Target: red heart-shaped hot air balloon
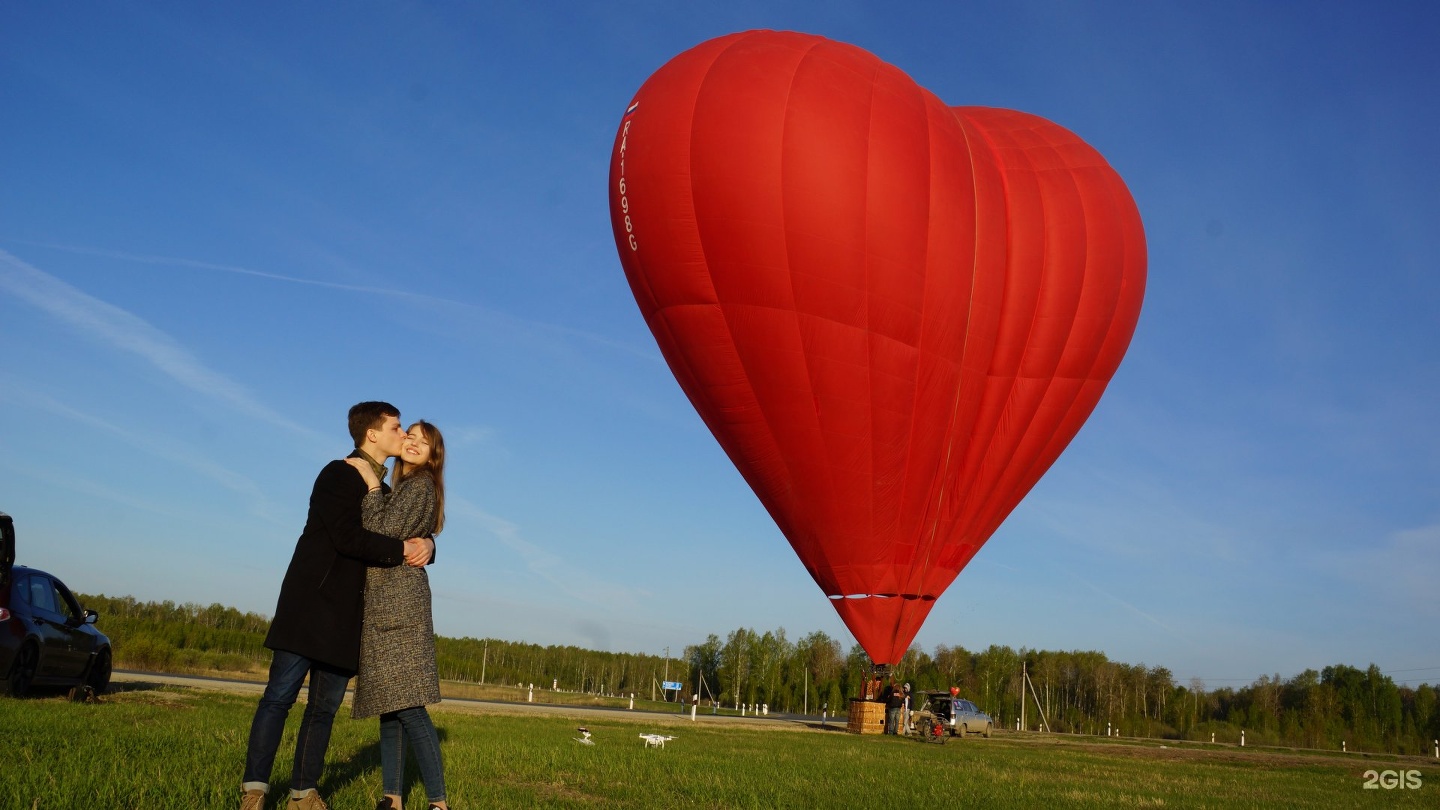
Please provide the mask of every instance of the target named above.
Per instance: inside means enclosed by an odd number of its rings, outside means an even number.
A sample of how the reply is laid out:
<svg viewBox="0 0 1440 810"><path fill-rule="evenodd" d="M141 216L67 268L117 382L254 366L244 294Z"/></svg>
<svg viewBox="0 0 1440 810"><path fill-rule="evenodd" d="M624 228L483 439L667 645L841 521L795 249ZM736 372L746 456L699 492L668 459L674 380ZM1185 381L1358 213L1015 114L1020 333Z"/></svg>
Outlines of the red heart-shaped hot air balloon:
<svg viewBox="0 0 1440 810"><path fill-rule="evenodd" d="M1141 220L1124 183L1099 154L1067 130L1033 115L1000 109L948 107L898 69L858 48L805 34L759 31L712 39L672 59L643 84L625 113L611 157L610 208L620 259L643 316L683 390L874 663L897 663L939 596L1064 449L1092 411L1129 345L1144 294L1146 255Z"/></svg>

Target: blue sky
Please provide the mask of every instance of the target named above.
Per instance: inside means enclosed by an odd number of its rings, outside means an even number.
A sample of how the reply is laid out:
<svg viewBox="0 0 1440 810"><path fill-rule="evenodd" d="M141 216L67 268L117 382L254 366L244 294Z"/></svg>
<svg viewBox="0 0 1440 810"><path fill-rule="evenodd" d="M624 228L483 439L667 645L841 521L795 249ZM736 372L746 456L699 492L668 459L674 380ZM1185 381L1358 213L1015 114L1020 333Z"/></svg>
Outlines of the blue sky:
<svg viewBox="0 0 1440 810"><path fill-rule="evenodd" d="M1009 107L1051 118L1096 146L1128 182L1145 222L1150 253L1148 297L1128 356L1088 425L939 602L917 643L1092 650L1222 686L1339 663L1379 666L1400 682L1440 681L1440 276L1440 162L1437 157L1440 14L1430 4L1078 3L823 3L325 4L0 4L0 509L16 518L20 562L58 572L78 591L230 606L270 614L319 467L349 450L343 414L358 399L384 398L447 432L450 515L432 574L438 632L661 654L741 626L851 637L680 392L637 312L615 254L606 207L608 157L618 121L635 89L668 58L708 38L751 28L794 29L860 45L899 67L949 104Z"/></svg>

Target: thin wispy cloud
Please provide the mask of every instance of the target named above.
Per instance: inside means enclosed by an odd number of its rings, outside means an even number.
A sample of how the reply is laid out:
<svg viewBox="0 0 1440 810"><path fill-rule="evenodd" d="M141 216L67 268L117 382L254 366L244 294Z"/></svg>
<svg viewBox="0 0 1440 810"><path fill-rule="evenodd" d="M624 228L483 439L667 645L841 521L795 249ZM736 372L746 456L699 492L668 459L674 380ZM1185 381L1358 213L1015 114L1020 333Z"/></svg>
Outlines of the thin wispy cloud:
<svg viewBox="0 0 1440 810"><path fill-rule="evenodd" d="M649 650L656 636L672 636L685 639L702 637L714 627L676 624L631 618L634 614L605 613L603 618L579 617L574 609L547 601L525 602L462 588L443 588L436 573L431 581L438 632L444 635L464 635L472 631L461 629L450 631L445 625L453 622L458 629L466 627L460 617L475 614L506 617L504 627L488 637L515 640L543 637L554 639L551 643L574 644L597 650ZM654 617L655 613L643 613L647 617Z"/></svg>
<svg viewBox="0 0 1440 810"><path fill-rule="evenodd" d="M612 610L635 605L635 593L627 587L602 581L558 555L537 546L522 537L518 526L483 510L474 504L461 498L449 497L447 501L447 513L464 516L479 523L482 528L519 556L527 569L564 593L579 601Z"/></svg>
<svg viewBox="0 0 1440 810"><path fill-rule="evenodd" d="M457 428L447 429L447 433L454 437L452 441L457 445L481 444L480 445L488 444L494 441L496 437L495 429L485 426L462 426Z"/></svg>
<svg viewBox="0 0 1440 810"><path fill-rule="evenodd" d="M254 514L274 520L277 516L275 508L255 481L220 464L203 453L167 442L152 431L131 430L75 408L39 392L10 376L0 374L0 401L7 401L57 415L106 434L141 453L189 470L249 500ZM83 492L90 492L92 486L82 481L75 481L73 488ZM129 502L117 495L114 499Z"/></svg>
<svg viewBox="0 0 1440 810"><path fill-rule="evenodd" d="M1397 615L1423 616L1432 623L1440 619L1440 607L1434 598L1436 583L1440 581L1440 523L1396 531L1377 541L1352 544L1351 548L1331 550L1317 556L1319 566L1347 585L1346 591L1374 595L1372 599L1391 604Z"/></svg>
<svg viewBox="0 0 1440 810"><path fill-rule="evenodd" d="M1075 581L1099 595L1160 628L1177 638L1183 638L1183 635L1155 617L1081 576L1077 575L1072 568L1056 568L1041 561L1030 560L1024 569L989 559L971 567L992 567L1015 573L1040 568L1051 569L1055 575Z"/></svg>
<svg viewBox="0 0 1440 810"><path fill-rule="evenodd" d="M1097 594L1110 600L1158 627L1175 637L1181 637L1179 633L1153 616L1132 604L1097 586L1081 577L1072 574L1073 578L1080 582Z"/></svg>
<svg viewBox="0 0 1440 810"><path fill-rule="evenodd" d="M243 386L211 368L169 335L138 316L86 293L62 280L40 270L0 249L0 289L63 322L76 331L105 345L133 355L148 363L183 387L221 403L241 413L299 434L316 437L315 433L267 407Z"/></svg>
<svg viewBox="0 0 1440 810"><path fill-rule="evenodd" d="M460 303L437 297L393 288L349 284L291 276L232 265L201 261L183 258L141 254L91 247L19 240L13 242L71 253L159 266L168 266L249 276L289 283L364 293L409 298L427 302L460 305Z"/></svg>
<svg viewBox="0 0 1440 810"><path fill-rule="evenodd" d="M9 239L14 243L78 254L158 266L166 266L246 276L285 283L318 287L363 294L383 296L406 300L419 304L437 305L457 309L508 325L511 330L517 327L578 339L652 361L662 360L657 351L639 347L589 332L558 324L521 318L480 305L423 293L394 288L351 284L286 275L234 265L209 262L177 257L159 256L83 246Z"/></svg>

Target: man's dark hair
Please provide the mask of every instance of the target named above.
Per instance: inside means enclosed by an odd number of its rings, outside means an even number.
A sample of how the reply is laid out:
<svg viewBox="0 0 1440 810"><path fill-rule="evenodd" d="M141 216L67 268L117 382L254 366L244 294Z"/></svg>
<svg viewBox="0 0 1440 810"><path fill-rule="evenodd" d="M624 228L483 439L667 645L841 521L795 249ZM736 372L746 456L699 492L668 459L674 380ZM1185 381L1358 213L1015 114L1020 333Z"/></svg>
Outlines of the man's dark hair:
<svg viewBox="0 0 1440 810"><path fill-rule="evenodd" d="M393 416L398 418L400 413L396 407L388 403L380 401L369 401L356 404L349 410L348 419L349 432L354 442L354 447L359 448L364 442L366 432L371 429L379 428L387 417Z"/></svg>

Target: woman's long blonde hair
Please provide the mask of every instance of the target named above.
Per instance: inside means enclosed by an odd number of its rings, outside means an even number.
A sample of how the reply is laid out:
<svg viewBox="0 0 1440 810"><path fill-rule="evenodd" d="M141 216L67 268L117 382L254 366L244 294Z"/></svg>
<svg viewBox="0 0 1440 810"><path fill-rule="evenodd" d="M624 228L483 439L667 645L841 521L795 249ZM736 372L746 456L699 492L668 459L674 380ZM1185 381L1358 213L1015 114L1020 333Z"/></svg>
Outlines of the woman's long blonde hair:
<svg viewBox="0 0 1440 810"><path fill-rule="evenodd" d="M403 461L403 457L397 457L393 477L393 484L397 487L403 479L420 470L428 470L434 482L436 497L435 525L432 533L437 535L442 531L444 523L444 481L443 474L445 459L445 453L443 436L437 427L427 421L419 420L410 426L409 430L419 426L432 451L429 460L421 465L410 465Z"/></svg>

